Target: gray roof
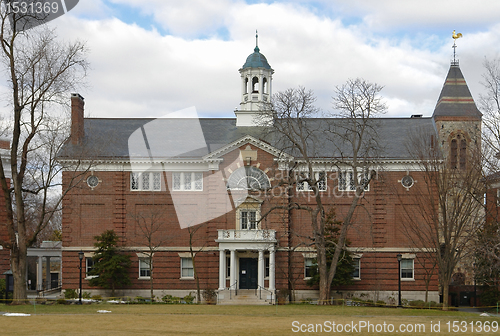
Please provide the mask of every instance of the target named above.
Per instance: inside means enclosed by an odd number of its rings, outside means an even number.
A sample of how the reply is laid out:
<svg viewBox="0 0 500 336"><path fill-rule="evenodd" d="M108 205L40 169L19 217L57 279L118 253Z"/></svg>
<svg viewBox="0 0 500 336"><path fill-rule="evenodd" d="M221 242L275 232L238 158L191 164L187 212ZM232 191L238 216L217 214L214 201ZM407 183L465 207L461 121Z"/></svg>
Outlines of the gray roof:
<svg viewBox="0 0 500 336"><path fill-rule="evenodd" d="M450 68L434 111L433 117L446 116L446 117L453 116L464 117L481 118L482 115L475 104L475 103L458 64L452 64Z"/></svg>
<svg viewBox="0 0 500 336"><path fill-rule="evenodd" d="M149 157L160 158L198 159L248 135L266 142L280 149L284 148L276 135L272 133L273 128L255 127L236 127L236 118L167 119L137 118L118 119L86 118L84 122L85 128L84 146L98 157L103 158L145 158ZM381 151L372 155L380 158L403 159L409 158L407 147L411 134L436 134L433 119L429 118L378 118L372 120L373 130L377 133L375 138ZM330 130L339 131L345 119L325 118L307 119L307 127L314 130L316 135L311 142L311 148L315 148L312 156L321 158L332 157L349 157L351 151L348 143L343 142L340 136L331 134ZM60 153L60 157L73 157L75 153L81 153L80 148L68 142Z"/></svg>

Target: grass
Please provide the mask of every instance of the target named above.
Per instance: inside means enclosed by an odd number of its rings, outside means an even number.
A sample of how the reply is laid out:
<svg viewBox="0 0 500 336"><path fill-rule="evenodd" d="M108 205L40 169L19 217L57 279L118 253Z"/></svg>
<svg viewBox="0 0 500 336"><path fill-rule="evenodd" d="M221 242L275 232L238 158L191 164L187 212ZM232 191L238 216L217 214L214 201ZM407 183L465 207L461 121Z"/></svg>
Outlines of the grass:
<svg viewBox="0 0 500 336"><path fill-rule="evenodd" d="M0 316L2 335L133 335L141 334L162 335L293 335L292 328L296 330L302 325L304 331L318 324L328 325L332 322L344 324L358 324L363 321L373 324L392 324L397 328L402 324L420 325L425 327L425 332L399 333L401 335L432 335L449 334L446 323L456 321L463 322L470 330L470 323L489 321L498 323L500 319L480 317L476 314L461 312L449 312L421 309L401 309L387 308L301 305L271 306L213 306L191 305L114 305L110 304L72 305L36 305L12 306L0 304L0 312L16 312L33 314L29 317L10 317ZM430 332L431 324L440 323L442 333ZM374 334L365 330L352 335L368 335ZM96 310L108 310L113 313L99 314ZM463 335L480 334L459 332ZM376 335L391 335L383 332Z"/></svg>

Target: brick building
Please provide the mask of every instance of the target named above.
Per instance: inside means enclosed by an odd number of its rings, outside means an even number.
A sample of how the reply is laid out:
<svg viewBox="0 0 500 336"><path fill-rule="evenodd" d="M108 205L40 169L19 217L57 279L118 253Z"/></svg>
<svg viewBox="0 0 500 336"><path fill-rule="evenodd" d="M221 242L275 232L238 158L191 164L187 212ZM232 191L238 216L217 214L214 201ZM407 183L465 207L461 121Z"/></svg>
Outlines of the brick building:
<svg viewBox="0 0 500 336"><path fill-rule="evenodd" d="M266 293L288 288L291 282L297 299L317 296L317 289L306 284L310 269L315 257L308 215L299 211L275 211L260 222L260 217L272 208L291 202L314 203L306 185L298 183L292 196L271 193L280 175L301 158L281 151L272 140L263 137L265 127L255 121L262 115L261 105L269 101L274 71L257 46L240 70L241 88L240 106L233 118L174 118L152 119L144 118L118 119L84 118L84 99L76 93L71 96L73 121L71 138L61 155L60 160L75 160L72 154L83 146L92 149L92 165L85 183L69 191L63 205L63 288L78 288L78 251L83 250L86 257L86 271L92 267L94 237L111 228L120 236L120 245L132 258L131 285L121 291L121 295L148 295L150 275L148 260L148 235L154 240L153 273L155 296L169 294L183 296L196 289L191 249L196 252L195 265L202 289L217 289L220 300L227 300L231 290L265 288ZM374 300L397 300L398 280L401 276L403 298L423 300L426 289L425 257L413 247L401 229L402 215L423 176L405 146L410 133L418 131L438 139L444 151L460 164L460 157L480 133L481 115L477 109L457 63L452 63L432 117L384 118L376 119L382 151L377 160L380 168L365 192L348 237L355 264L354 284L334 290L334 295L363 294ZM318 151L314 170L321 175L320 195L326 204L334 205L339 217L346 212L351 203L353 192L348 181L353 178L348 169L328 164L332 149L325 146ZM431 277L428 288L430 300L439 301L436 271ZM311 125L320 128L336 119L311 119ZM100 292L99 288L91 288L84 279L84 291ZM73 173L65 171L62 184L67 184ZM398 275L397 253L402 255L401 271ZM462 147L456 149L457 136Z"/></svg>

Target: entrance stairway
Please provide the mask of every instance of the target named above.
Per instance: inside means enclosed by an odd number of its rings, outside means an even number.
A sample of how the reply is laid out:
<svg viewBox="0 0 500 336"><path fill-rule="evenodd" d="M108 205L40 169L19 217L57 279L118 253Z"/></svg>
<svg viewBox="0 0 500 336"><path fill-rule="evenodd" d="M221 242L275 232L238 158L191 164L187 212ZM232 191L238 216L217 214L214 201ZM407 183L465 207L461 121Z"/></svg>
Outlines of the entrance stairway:
<svg viewBox="0 0 500 336"><path fill-rule="evenodd" d="M218 300L217 304L222 305L268 305L274 303L274 294L266 290L261 291L253 289L238 289L237 291L233 290L226 289L218 292Z"/></svg>

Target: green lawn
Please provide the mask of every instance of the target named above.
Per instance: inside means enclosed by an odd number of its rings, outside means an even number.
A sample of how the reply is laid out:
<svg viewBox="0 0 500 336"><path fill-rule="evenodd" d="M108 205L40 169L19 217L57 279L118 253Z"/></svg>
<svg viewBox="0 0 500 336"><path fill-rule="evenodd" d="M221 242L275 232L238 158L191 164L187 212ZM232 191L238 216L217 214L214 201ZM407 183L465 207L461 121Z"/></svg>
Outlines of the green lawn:
<svg viewBox="0 0 500 336"><path fill-rule="evenodd" d="M424 309L417 310L413 309L301 305L271 306L229 306L137 304L132 305L94 304L80 306L76 305L38 305L12 306L0 304L0 312L13 312L33 314L28 317L12 317L0 316L1 335L265 335L290 335L301 334L297 331L318 331L323 327L323 333L329 333L334 323L350 328L355 324L358 328L365 326L360 332L334 334L365 335L392 335L396 331L389 332L392 325L399 335L446 335L453 334L453 326L462 335L490 335L500 333L500 328L494 333L492 328L488 333L477 333L479 326L484 327L486 322L488 326L499 323L500 319L480 317L476 314L460 312L447 312ZM405 328L412 328L413 332L402 332L398 330L401 325ZM379 328L382 332L373 332L367 329L370 324L372 329ZM98 310L108 310L112 313L97 313ZM440 326L441 333L436 332L436 325ZM433 324L434 331L430 332ZM472 327L476 328L471 332Z"/></svg>

